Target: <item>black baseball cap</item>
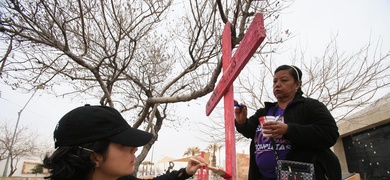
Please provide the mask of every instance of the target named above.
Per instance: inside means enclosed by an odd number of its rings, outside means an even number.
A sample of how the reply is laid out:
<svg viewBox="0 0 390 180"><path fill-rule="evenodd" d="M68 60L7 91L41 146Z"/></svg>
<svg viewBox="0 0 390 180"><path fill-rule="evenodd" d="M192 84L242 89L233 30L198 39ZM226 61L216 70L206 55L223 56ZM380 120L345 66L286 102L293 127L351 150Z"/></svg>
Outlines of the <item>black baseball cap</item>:
<svg viewBox="0 0 390 180"><path fill-rule="evenodd" d="M79 145L100 140L108 140L108 141L132 147L138 147L146 144L152 139L152 134L147 132L132 128L116 109L106 106L92 106L87 104L87 105L73 109L62 117L55 128L54 134L55 148L63 146L70 146Z"/></svg>

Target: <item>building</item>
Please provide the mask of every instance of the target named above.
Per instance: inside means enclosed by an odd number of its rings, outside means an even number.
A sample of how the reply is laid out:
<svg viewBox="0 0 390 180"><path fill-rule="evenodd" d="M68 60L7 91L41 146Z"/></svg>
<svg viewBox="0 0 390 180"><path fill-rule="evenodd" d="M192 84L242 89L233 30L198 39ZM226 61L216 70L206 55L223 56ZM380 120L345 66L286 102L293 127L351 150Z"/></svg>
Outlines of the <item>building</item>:
<svg viewBox="0 0 390 180"><path fill-rule="evenodd" d="M339 158L342 168L342 173L359 173L362 180L369 179L390 179L390 101L390 94L388 94L370 106L338 123L340 136L337 142L333 148L334 151Z"/></svg>

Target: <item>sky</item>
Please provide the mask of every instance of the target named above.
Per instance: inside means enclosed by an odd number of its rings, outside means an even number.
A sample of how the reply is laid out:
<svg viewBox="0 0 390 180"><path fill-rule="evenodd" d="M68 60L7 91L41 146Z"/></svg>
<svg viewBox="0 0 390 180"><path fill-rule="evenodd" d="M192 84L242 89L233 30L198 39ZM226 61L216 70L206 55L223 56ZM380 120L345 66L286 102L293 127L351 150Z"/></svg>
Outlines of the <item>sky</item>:
<svg viewBox="0 0 390 180"><path fill-rule="evenodd" d="M382 43L382 50L386 51L390 51L390 1L386 0L328 0L324 1L312 0L297 0L294 4L281 15L282 20L280 25L284 28L288 28L295 36L284 44L285 51L280 56L280 58L287 58L296 47L305 48L308 53L309 59L319 55L334 36L337 35L338 44L342 51L356 51L370 40L377 42L378 40ZM30 130L38 131L42 139L52 143L52 133L57 122L65 113L76 107L84 105L85 103L96 104L99 102L72 102L65 99L48 96L39 89L29 102L32 94L24 94L7 87L0 79L0 121L6 121L14 125L18 117L18 112L26 106L22 112L20 118L20 126L28 126ZM204 149L208 144L199 139L198 136L205 136L198 133L198 122L210 120L205 114L205 106L209 96L192 101L181 107L180 114L184 116L188 116L189 121L183 124L180 128L176 129L164 127L160 132L159 139L155 144L148 156L146 160L150 160L157 161L165 156L176 158L180 158L187 148L197 146ZM238 153L244 152L248 153L249 145L241 145L236 147ZM212 113L222 113L220 109L216 108Z"/></svg>

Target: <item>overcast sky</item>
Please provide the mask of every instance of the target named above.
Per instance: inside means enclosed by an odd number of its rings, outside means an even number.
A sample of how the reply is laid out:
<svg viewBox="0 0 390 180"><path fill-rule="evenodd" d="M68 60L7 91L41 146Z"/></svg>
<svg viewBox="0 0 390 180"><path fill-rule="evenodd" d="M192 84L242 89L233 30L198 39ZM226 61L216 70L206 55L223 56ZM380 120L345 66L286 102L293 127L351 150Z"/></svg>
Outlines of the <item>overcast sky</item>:
<svg viewBox="0 0 390 180"><path fill-rule="evenodd" d="M343 51L352 52L356 51L367 43L370 39L375 42L379 40L383 42L382 51L390 51L390 1L386 0L325 0L321 1L317 0L298 0L280 17L282 18L281 25L285 28L289 28L292 33L297 35L287 43L285 47L287 50L280 56L287 57L292 53L289 49L294 49L298 46L306 48L309 57L314 57L321 53L333 37L337 34L338 44ZM196 136L198 126L196 124L200 121L208 120L205 114L205 105L208 99L207 97L190 102L190 106L183 106L182 115L188 114L191 123L184 124L182 129L178 130L164 128L160 131L159 140L154 146L153 157L154 161L159 161L163 156L167 156L180 158L186 149L190 147L197 146L204 149L208 143L201 142ZM44 92L38 91L21 114L20 123L21 126L29 126L31 130L39 131L42 139L45 139L52 143L52 132L58 120L67 112L74 108L82 105L86 103L95 104L99 102L75 102L71 103L64 99L59 99L45 96ZM19 111L24 107L32 94L25 94L12 90L0 80L0 89L1 93L0 102L0 121L7 121L14 125L17 119ZM247 151L248 147L242 146L237 147L237 152ZM198 115L194 120L194 114Z"/></svg>

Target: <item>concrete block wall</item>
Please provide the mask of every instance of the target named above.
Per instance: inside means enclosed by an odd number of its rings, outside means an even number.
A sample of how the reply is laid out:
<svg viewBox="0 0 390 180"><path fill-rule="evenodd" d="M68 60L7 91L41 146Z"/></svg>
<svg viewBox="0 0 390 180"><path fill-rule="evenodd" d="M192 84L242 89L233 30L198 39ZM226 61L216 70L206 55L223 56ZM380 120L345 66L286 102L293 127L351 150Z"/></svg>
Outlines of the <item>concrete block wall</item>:
<svg viewBox="0 0 390 180"><path fill-rule="evenodd" d="M342 138L351 135L385 124L390 123L390 94L388 94L374 103L374 104L353 115L338 123L339 130L340 136L337 142L333 148L334 152L338 157L340 161L343 173L349 173Z"/></svg>

